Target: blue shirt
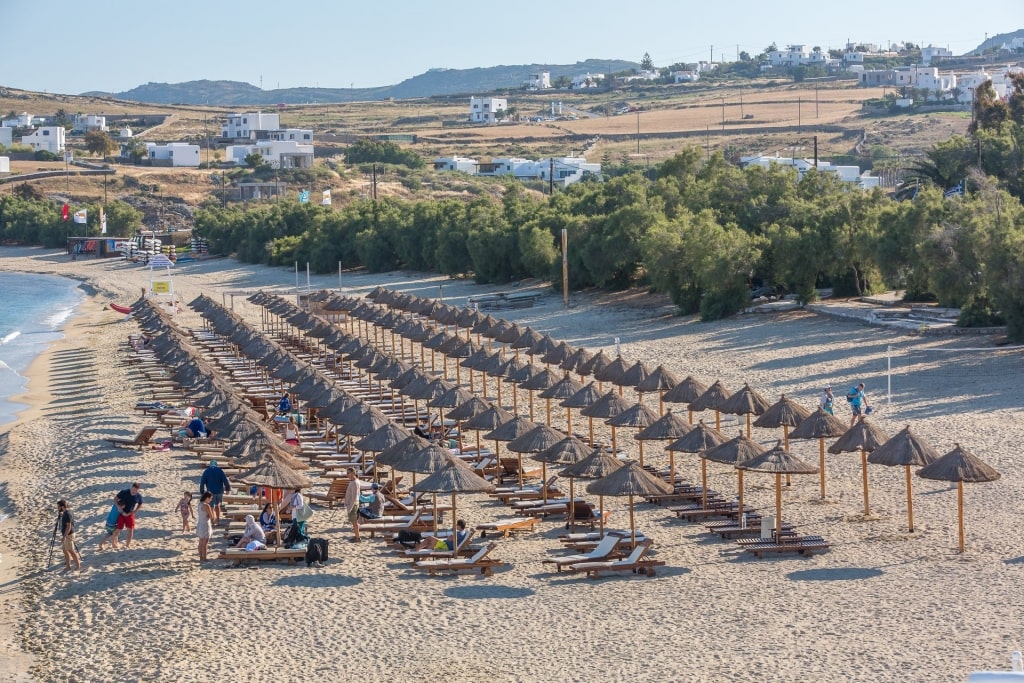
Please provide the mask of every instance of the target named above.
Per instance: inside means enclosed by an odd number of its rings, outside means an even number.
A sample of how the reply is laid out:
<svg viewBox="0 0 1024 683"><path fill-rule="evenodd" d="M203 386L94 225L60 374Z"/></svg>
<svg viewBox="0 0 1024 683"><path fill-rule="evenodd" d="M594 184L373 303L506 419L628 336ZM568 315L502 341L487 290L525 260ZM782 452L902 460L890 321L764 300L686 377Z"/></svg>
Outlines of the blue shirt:
<svg viewBox="0 0 1024 683"><path fill-rule="evenodd" d="M848 399L851 405L855 407L860 407L864 398L864 394L862 390L859 389L859 387L853 387L848 394Z"/></svg>
<svg viewBox="0 0 1024 683"><path fill-rule="evenodd" d="M291 411L291 405L288 396L284 396L279 400L278 412L284 413Z"/></svg>
<svg viewBox="0 0 1024 683"><path fill-rule="evenodd" d="M230 490L230 484L223 470L215 466L210 466L205 469L201 477L200 484L200 495L208 491L216 495L225 493L225 490Z"/></svg>
<svg viewBox="0 0 1024 683"><path fill-rule="evenodd" d="M202 420L198 418L194 418L190 420L186 428L194 434L206 433L206 429L204 424Z"/></svg>

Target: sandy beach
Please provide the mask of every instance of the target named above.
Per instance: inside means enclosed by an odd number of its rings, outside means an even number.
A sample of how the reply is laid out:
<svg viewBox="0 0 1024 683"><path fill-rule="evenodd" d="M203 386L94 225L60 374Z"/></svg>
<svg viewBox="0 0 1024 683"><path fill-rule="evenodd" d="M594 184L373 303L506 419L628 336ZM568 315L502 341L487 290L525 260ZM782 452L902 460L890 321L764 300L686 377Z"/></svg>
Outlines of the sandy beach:
<svg viewBox="0 0 1024 683"><path fill-rule="evenodd" d="M1019 599L1024 570L1020 520L1024 487L1018 456L1024 437L1024 402L1020 390L1024 350L994 348L986 336L918 336L802 312L745 316L709 324L675 316L667 299L639 292L576 294L567 310L549 289L536 307L495 313L563 341L612 354L618 336L623 357L737 390L747 383L773 402L783 393L813 410L823 385L830 382L840 398L849 386L865 381L876 424L891 436L908 424L942 455L959 443L1003 474L995 483L965 485L967 553L957 554L956 485L914 478L915 533L907 532L903 468L869 467L872 515L864 518L859 454L827 455L828 495L820 500L817 475L796 476L784 492L784 517L804 533L824 536L832 545L824 554L758 558L655 505L637 504L636 526L655 541L656 558L667 563L651 578L625 573L596 581L555 572L541 561L558 555L565 521L543 521L535 533L499 541L493 556L509 562L491 576L427 577L414 572L378 539L351 545L344 510L318 508L310 529L331 541L331 561L322 569L276 564L236 569L221 561L200 569L194 534L182 534L174 507L184 489L197 490L203 462L185 451L113 449L103 437L134 435L148 420L132 407L149 394L119 357L137 324L104 307L108 302L130 303L150 280L147 268L114 260L69 261L63 252L3 247L0 269L78 277L90 295L65 329L66 336L33 363L20 421L0 428L0 514L12 515L0 524L0 681L418 680L481 681L964 681L971 670L1009 668L1011 650L1024 649ZM203 292L242 314L258 324L260 311L236 294L263 289L292 293L295 273L223 259L175 266L174 288L184 303ZM342 292L361 295L380 285L464 305L468 296L502 290L419 273L344 274ZM113 494L140 480L145 501L131 550L95 551ZM47 557L59 497L70 500L87 569L82 575L60 575L60 547L48 572ZM745 475L745 502L767 512L775 509L774 477L751 472ZM460 497L459 513L472 525L508 514L502 505L478 495ZM722 492L736 491L736 471L711 463L708 485ZM613 527L629 527L626 500L606 497ZM697 456L679 454L676 469L694 481L701 471ZM793 453L816 464L818 442L792 441ZM781 430L754 429L753 439L772 447ZM634 429L619 429L619 443L635 457ZM660 443L647 443L646 460L668 462ZM334 275L312 277L312 289L339 287ZM185 309L179 324L199 327L200 316ZM886 371L891 352L892 397L886 402ZM836 416L848 421L849 409L839 398ZM224 548L223 535L215 532L212 553ZM561 408L553 410L554 426L565 427ZM645 403L657 411L657 396L644 396Z"/></svg>

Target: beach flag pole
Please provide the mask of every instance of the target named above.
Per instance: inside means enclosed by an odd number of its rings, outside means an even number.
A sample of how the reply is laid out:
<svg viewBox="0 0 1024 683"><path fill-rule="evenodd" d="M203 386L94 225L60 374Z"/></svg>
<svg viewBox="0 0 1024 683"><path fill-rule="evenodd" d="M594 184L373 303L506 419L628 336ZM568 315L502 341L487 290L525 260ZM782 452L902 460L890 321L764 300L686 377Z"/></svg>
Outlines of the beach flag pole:
<svg viewBox="0 0 1024 683"><path fill-rule="evenodd" d="M888 345L887 348L887 405L891 405L891 377L892 355L892 345Z"/></svg>
<svg viewBox="0 0 1024 683"><path fill-rule="evenodd" d="M299 281L298 266L298 262L296 261L294 266L295 276L295 286L296 304L299 305Z"/></svg>
<svg viewBox="0 0 1024 683"><path fill-rule="evenodd" d="M562 260L562 278L563 300L563 304L566 309L569 305L568 275L567 254L567 230L563 228L561 232Z"/></svg>
<svg viewBox="0 0 1024 683"><path fill-rule="evenodd" d="M338 262L338 287L339 293L342 289L342 265L340 259Z"/></svg>

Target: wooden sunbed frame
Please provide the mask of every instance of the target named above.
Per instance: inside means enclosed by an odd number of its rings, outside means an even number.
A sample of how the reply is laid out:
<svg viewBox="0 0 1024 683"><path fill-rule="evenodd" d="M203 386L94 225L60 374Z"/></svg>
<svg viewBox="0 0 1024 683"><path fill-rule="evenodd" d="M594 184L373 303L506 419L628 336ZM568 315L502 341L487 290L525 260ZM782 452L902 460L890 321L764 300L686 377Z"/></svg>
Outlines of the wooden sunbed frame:
<svg viewBox="0 0 1024 683"><path fill-rule="evenodd" d="M442 571L474 571L479 570L482 575L490 577L493 573L493 568L505 564L501 560L491 559L486 556L497 546L494 542L482 547L472 557L463 559L429 560L413 562L413 568L420 570L426 570L432 576Z"/></svg>
<svg viewBox="0 0 1024 683"><path fill-rule="evenodd" d="M141 451L150 441L159 429L159 427L149 426L141 429L137 435L132 439L110 438L103 439L115 446L130 448L137 448Z"/></svg>
<svg viewBox="0 0 1024 683"><path fill-rule="evenodd" d="M534 531L540 519L536 517L515 517L496 520L495 522L480 524L475 528L481 532L481 538L487 538L487 531L493 531L501 534L503 538L507 539L512 534L523 530Z"/></svg>
<svg viewBox="0 0 1024 683"><path fill-rule="evenodd" d="M831 545L820 536L783 536L781 540L760 538L756 539L742 539L737 542L745 551L752 553L755 557L760 558L767 553L774 553L795 552L805 556L810 556L814 550L821 550L828 549Z"/></svg>
<svg viewBox="0 0 1024 683"><path fill-rule="evenodd" d="M585 572L588 577L597 580L602 571L630 571L635 574L651 577L655 576L655 566L665 566L665 561L651 559L644 557L654 542L648 541L636 546L627 558L620 560L612 560L601 562L586 562L570 565L568 570L574 573Z"/></svg>
<svg viewBox="0 0 1024 683"><path fill-rule="evenodd" d="M217 558L233 561L237 565L247 561L270 561L285 560L292 565L305 558L306 550L301 548L294 549L284 548L268 548L264 550L250 551L240 548L230 548L220 552Z"/></svg>

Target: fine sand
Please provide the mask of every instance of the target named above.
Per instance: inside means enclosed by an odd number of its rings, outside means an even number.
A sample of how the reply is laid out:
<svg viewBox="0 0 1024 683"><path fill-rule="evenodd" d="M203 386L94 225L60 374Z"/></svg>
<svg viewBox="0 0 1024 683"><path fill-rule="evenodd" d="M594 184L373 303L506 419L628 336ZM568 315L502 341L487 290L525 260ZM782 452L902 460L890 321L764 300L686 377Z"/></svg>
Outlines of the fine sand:
<svg viewBox="0 0 1024 683"><path fill-rule="evenodd" d="M319 509L310 524L313 535L329 538L331 559L325 569L280 565L234 570L217 561L200 570L193 534L182 534L174 507L184 489L196 490L202 462L182 451L137 451L111 448L102 437L132 435L148 421L132 408L147 392L119 357L135 323L103 307L110 301L129 304L149 281L148 269L114 260L69 260L63 253L13 248L0 250L0 269L65 274L88 282L86 301L61 340L33 364L23 418L0 434L0 513L13 515L0 524L0 680L69 681L349 680L552 681L817 681L963 681L972 669L1008 668L1011 650L1023 649L1019 600L1024 568L1020 519L1024 482L1016 464L1023 435L1020 349L963 350L991 346L987 337L919 337L805 313L753 316L706 324L672 316L666 300L639 293L574 295L568 310L550 291L536 308L497 313L571 343L612 353L618 336L623 356L737 390L746 382L774 402L782 392L811 409L829 380L839 396L858 381L866 382L877 425L891 435L907 424L942 454L960 443L1002 473L1000 481L965 485L967 553L957 554L956 490L948 484L914 477L916 533L907 533L903 469L870 466L871 516L864 518L859 454L827 455L828 495L821 501L817 475L796 476L784 492L784 516L804 533L824 535L832 550L810 557L788 556L758 560L659 507L638 503L636 525L656 541L656 557L666 563L653 578L624 574L595 581L551 572L542 560L556 555L564 522L544 521L536 533L499 541L494 556L510 563L492 576L428 577L417 575L378 540L350 544L343 510ZM175 267L173 285L185 303L202 292L231 304L229 293L271 287L287 293L295 281L293 272L218 260ZM420 294L465 304L466 296L496 290L416 273L344 276L345 291L362 295L378 284ZM95 552L112 496L135 479L144 483L145 504L131 550ZM77 518L86 571L80 576L61 576L59 546L49 572L47 558L59 497L67 497ZM774 505L774 477L749 472L744 501L770 514ZM505 508L480 496L462 496L458 513L472 524L505 515ZM735 492L736 476L724 466L710 464L711 487ZM613 528L629 527L626 500L606 497ZM699 476L699 459L681 453L676 466L692 480ZM816 464L818 443L793 441L794 454ZM892 404L885 401L887 350L892 347ZM236 295L235 310L258 323L258 310ZM754 439L773 446L779 430L754 429ZM668 462L658 443L647 443L646 460ZM619 429L619 442L635 457L632 429ZM313 278L312 287L338 287L336 275ZM181 324L196 327L201 319L186 310ZM553 408L553 425L564 427L564 409ZM836 414L848 420L849 410L840 397ZM221 533L214 533L213 554L224 546ZM537 401L535 418L544 420L543 401ZM573 412L574 430L586 424ZM643 397L657 411L657 397Z"/></svg>

